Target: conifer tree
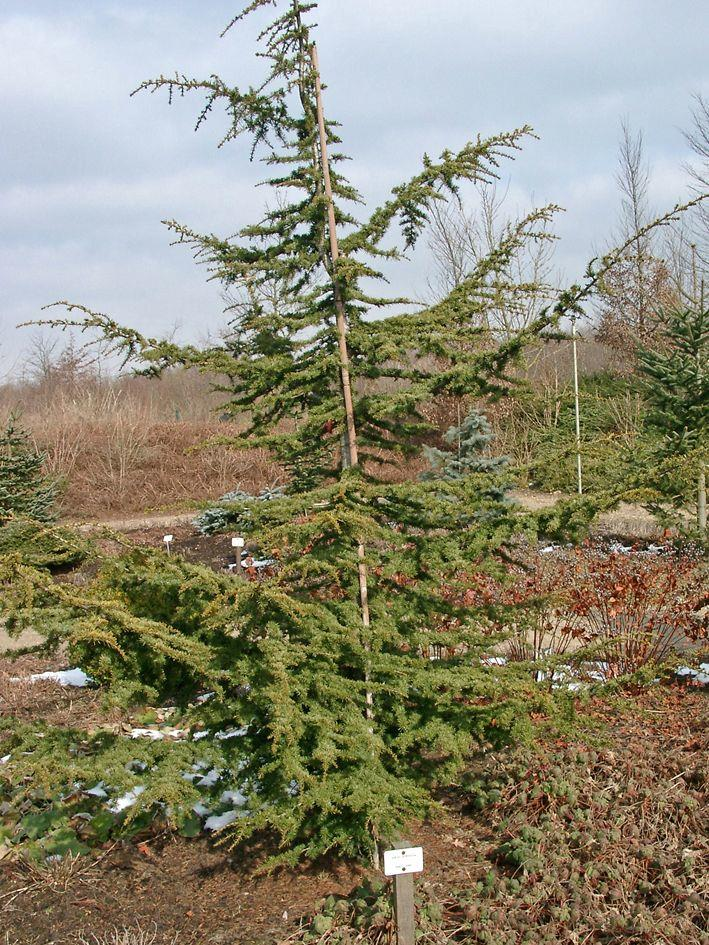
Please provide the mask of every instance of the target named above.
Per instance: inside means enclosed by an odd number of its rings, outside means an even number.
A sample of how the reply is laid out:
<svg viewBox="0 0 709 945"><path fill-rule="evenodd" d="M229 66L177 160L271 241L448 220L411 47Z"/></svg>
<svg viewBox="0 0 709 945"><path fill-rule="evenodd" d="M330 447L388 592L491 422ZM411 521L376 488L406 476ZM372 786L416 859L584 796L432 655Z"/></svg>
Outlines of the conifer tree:
<svg viewBox="0 0 709 945"><path fill-rule="evenodd" d="M441 302L384 318L371 317L402 301L373 293L382 260L402 260L424 230L433 203L455 197L464 181L491 181L532 132L528 127L471 142L436 159L425 156L419 174L393 188L390 198L361 222L354 213L362 198L343 175L337 125L324 115L317 57L307 19L316 5L302 0L254 0L226 28L275 4L279 14L260 34L260 54L268 66L263 83L242 90L217 77L159 76L139 88L205 96L197 127L221 104L230 122L222 143L244 137L273 171L269 183L278 199L262 219L228 239L168 222L178 241L189 245L238 301L228 342L205 350L144 337L100 313L66 302L70 317L54 323L94 329L152 376L178 363L218 376L229 412L248 416L249 426L233 445L267 448L289 474L285 496L248 505L249 538L278 563L271 577L216 594L203 614L202 640L219 635L220 689L205 710L214 726L245 725L241 774L253 787L249 813L229 828L242 840L265 827L277 835L286 860L334 849L360 854L395 832L407 815L426 809L432 786L452 780L476 739L499 742L524 726L527 711L535 705L528 678L483 664L491 603L466 596L470 571L497 569L497 556L520 525L495 488L498 470L450 479L392 483L381 466L419 450L421 438L431 432L421 407L439 395L500 396L512 386L506 371L526 343L579 304L597 282L600 269L563 294L518 335L490 345L479 313L535 289L508 281L510 259L530 240L547 240L555 206L539 208L506 230L496 247ZM430 660L432 648L449 654L446 660Z"/></svg>
<svg viewBox="0 0 709 945"><path fill-rule="evenodd" d="M53 516L53 508L57 495L57 484L44 473L45 456L31 445L29 434L21 428L16 415L11 415L4 430L0 434L0 525L14 515L27 517L40 521L50 520Z"/></svg>
<svg viewBox="0 0 709 945"><path fill-rule="evenodd" d="M698 525L701 532L706 530L706 487L705 472L709 447L709 377L707 371L709 360L709 309L702 304L692 308L671 310L662 314L659 327L664 342L661 350L639 349L638 364L644 380L644 393L651 407L648 422L651 428L661 434L661 452L663 458L676 466L688 458L694 467L697 486ZM670 498L677 499L675 477L660 476L657 483L660 491Z"/></svg>
<svg viewBox="0 0 709 945"><path fill-rule="evenodd" d="M452 427L444 434L443 441L453 449L443 450L428 446L424 447L424 454L434 469L423 474L423 479L436 478L454 480L473 473L497 473L503 470L509 461L505 457L488 456L487 451L494 437L491 427L484 414L473 408L458 426Z"/></svg>

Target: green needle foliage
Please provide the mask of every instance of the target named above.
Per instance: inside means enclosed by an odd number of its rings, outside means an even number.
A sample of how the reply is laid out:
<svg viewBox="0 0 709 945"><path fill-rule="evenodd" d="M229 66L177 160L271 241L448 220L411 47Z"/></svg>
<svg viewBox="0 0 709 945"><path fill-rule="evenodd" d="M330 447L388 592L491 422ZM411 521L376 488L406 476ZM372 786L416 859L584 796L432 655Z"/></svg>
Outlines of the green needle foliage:
<svg viewBox="0 0 709 945"><path fill-rule="evenodd" d="M11 415L4 430L0 434L0 526L14 515L26 516L39 521L47 521L54 517L54 505L58 492L58 485L44 473L45 456L31 444L29 434L20 427L17 416Z"/></svg>
<svg viewBox="0 0 709 945"><path fill-rule="evenodd" d="M709 310L703 305L661 313L660 334L664 344L656 350L640 349L638 353L638 366L643 382L643 392L649 405L648 428L656 437L656 455L652 457L650 484L660 502L668 502L675 507L686 508L696 494L696 482L703 482L709 451L709 379L707 368L709 361Z"/></svg>
<svg viewBox="0 0 709 945"><path fill-rule="evenodd" d="M473 408L458 426L450 428L444 435L443 440L452 449L442 450L432 447L424 447L424 452L433 469L422 476L423 479L438 478L457 480L475 472L499 472L510 462L504 457L491 457L485 453L494 438L491 426L483 414Z"/></svg>
<svg viewBox="0 0 709 945"><path fill-rule="evenodd" d="M703 445L706 449L709 433L709 377L706 369L709 359L709 309L701 307L680 309L663 313L661 317L661 331L665 345L659 350L640 349L638 353L639 368L644 380L644 394L651 408L649 419L650 426L663 436L665 452L675 455L688 453Z"/></svg>
<svg viewBox="0 0 709 945"><path fill-rule="evenodd" d="M561 296L528 329L503 343L483 330L485 308L515 301L537 287L509 282L510 262L528 241L547 240L555 206L536 209L505 232L499 244L442 302L424 308L376 293L384 261L403 260L423 232L433 202L456 198L465 181L490 182L533 132L527 127L470 142L435 159L424 156L421 170L362 221L355 214L363 200L344 175L336 122L326 121L340 258L331 252L324 158L320 144L310 15L315 3L254 0L229 26L276 5L278 14L259 36L259 54L268 69L257 87L235 88L219 78L159 77L141 84L143 90L204 96L197 127L222 106L229 123L221 144L244 138L271 170L272 206L261 220L227 239L167 222L178 242L189 245L235 300L231 334L225 343L204 349L150 339L102 314L68 303L69 319L54 323L98 329L125 357L153 376L178 363L213 374L231 412L248 418L249 426L233 445L268 448L289 474L285 496L248 504L249 539L277 563L270 577L240 583L168 562L165 555L132 556L102 572L87 592L56 591L45 579L34 592L42 607L57 607L85 655L85 669L110 685L144 686L159 696L174 688L190 693L200 683L217 694L200 710L214 727L244 726L240 774L253 788L249 814L230 827L238 841L265 829L279 842L278 863L337 849L360 856L394 834L408 815L425 812L434 786L452 781L472 746L522 735L530 711L539 707L530 673L488 666L479 657L493 643L488 633L494 605L466 594L471 571L494 571L520 523L503 497L499 470L468 469L459 478L391 484L389 465L416 451L430 430L421 407L440 395L501 396L512 388L506 372L526 343L581 303L611 259ZM337 315L344 319L357 441L351 440L346 427L346 369ZM394 304L398 313L381 317Z"/></svg>

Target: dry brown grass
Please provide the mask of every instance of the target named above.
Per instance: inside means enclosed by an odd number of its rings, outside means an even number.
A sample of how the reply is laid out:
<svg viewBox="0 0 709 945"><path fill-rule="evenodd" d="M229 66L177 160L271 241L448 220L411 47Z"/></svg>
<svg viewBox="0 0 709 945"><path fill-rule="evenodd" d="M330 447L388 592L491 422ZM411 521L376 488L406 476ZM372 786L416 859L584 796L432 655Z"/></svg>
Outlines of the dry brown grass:
<svg viewBox="0 0 709 945"><path fill-rule="evenodd" d="M52 680L40 680L32 681L28 678L33 674L66 667L67 663L65 657L58 655L50 659L30 656L24 656L14 659L0 653L0 726L4 718L30 723L35 719L40 718L49 724L83 728L89 731L103 725L118 726L126 715L118 709L104 707L101 694L97 689L65 687Z"/></svg>
<svg viewBox="0 0 709 945"><path fill-rule="evenodd" d="M193 370L171 370L158 380L136 377L102 377L96 362L86 362L74 348L61 352L39 347L26 379L0 387L0 423L12 410L19 410L38 447L47 453L47 470L66 484L61 507L62 516L71 520L105 519L192 506L237 488L252 492L284 482L283 473L263 450L236 451L224 446L200 449L209 438L234 436L244 429L245 421L219 419L225 396L211 391L210 380ZM526 376L537 387L563 388L570 383L570 348L568 343L549 343L530 353ZM460 422L471 405L466 398L440 397L423 408L425 419L442 431ZM391 482L414 478L427 466L422 454L404 460L382 454L377 468ZM581 355L583 373L609 366L608 350L594 342L584 339ZM505 411L505 401L488 410L495 432L501 433L500 420ZM526 432L513 430L517 454ZM500 439L497 444L501 453L510 453L510 444ZM378 381L376 389L391 389L391 381Z"/></svg>
<svg viewBox="0 0 709 945"><path fill-rule="evenodd" d="M116 927L99 935L93 933L81 935L78 939L78 945L156 945L158 933L157 926L150 929L144 928L137 924L135 926L120 928ZM171 941L175 943L179 940L176 934Z"/></svg>
<svg viewBox="0 0 709 945"><path fill-rule="evenodd" d="M43 431L33 430L38 445L47 452L49 468L61 475L67 484L62 503L62 513L69 518L101 518L185 505L214 498L237 487L250 492L280 480L279 471L263 451L234 451L226 447L200 448L212 437L235 435L239 430L232 424L190 421L157 422L118 415L95 421L70 422L62 425L45 420ZM71 444L69 463L66 454L66 442Z"/></svg>
<svg viewBox="0 0 709 945"><path fill-rule="evenodd" d="M159 509L171 509L213 499L237 487L251 492L282 481L282 474L263 450L236 451L224 446L202 448L207 440L218 437L233 437L243 429L243 423L219 420L215 410L220 402L201 377L181 371L158 382L131 377L102 382L95 377L39 384L26 383L0 389L0 419L18 409L38 448L46 453L46 470L66 483L61 502L62 516L71 519L102 519Z"/></svg>

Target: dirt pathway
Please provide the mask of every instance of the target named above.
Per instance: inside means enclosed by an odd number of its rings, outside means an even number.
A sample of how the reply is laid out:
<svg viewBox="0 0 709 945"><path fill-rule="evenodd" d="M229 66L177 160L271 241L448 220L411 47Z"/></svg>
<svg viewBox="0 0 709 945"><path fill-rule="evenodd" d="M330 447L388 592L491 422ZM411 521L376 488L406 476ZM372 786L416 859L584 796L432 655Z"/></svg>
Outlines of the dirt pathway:
<svg viewBox="0 0 709 945"><path fill-rule="evenodd" d="M600 515L592 530L595 534L615 534L635 538L655 538L661 536L662 531L650 513L640 506L621 503L616 510ZM104 527L123 532L131 532L157 528L167 529L179 525L187 525L197 516L198 510L167 513L155 515L146 514L120 519L111 519L89 522L81 522L66 520L65 524L74 526L83 531L89 531L98 527ZM544 493L525 490L511 490L510 497L528 511L535 511L550 507L560 500L569 497L561 493Z"/></svg>

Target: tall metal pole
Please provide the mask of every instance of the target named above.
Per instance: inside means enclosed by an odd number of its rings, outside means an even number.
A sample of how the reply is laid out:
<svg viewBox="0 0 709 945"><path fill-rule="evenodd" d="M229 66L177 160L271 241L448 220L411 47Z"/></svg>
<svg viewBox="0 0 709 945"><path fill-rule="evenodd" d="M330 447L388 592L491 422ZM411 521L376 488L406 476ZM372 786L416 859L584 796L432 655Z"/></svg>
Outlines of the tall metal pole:
<svg viewBox="0 0 709 945"><path fill-rule="evenodd" d="M359 462L347 342L347 328L345 308L336 272L339 250L336 228L336 221L327 147L327 136L322 99L321 79L316 44L310 49L315 79L317 116L319 134L321 165L327 205L330 252L333 267L332 278L336 317L337 338L340 357L340 367L346 422L346 449L342 465L357 466ZM358 545L358 569L360 604L363 626L368 629L371 624L368 597L368 577L364 546L361 541ZM373 720L373 693L367 689L366 696L366 719ZM369 669L365 674L365 682L369 682Z"/></svg>
<svg viewBox="0 0 709 945"><path fill-rule="evenodd" d="M700 536L705 537L707 530L707 496L706 473L706 464L701 458L697 482L697 523ZM694 297L693 301L700 311L704 311L704 304L705 289L704 281L702 277L698 293L697 286L696 245L692 244L693 291Z"/></svg>
<svg viewBox="0 0 709 945"><path fill-rule="evenodd" d="M576 464L577 468L577 490L579 495L583 495L582 472L581 444L580 404L579 393L578 359L577 343L576 320L575 315L572 319L572 338L573 360L575 411Z"/></svg>

